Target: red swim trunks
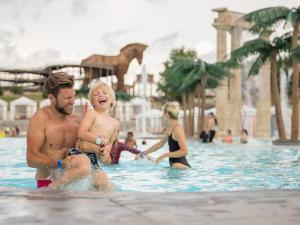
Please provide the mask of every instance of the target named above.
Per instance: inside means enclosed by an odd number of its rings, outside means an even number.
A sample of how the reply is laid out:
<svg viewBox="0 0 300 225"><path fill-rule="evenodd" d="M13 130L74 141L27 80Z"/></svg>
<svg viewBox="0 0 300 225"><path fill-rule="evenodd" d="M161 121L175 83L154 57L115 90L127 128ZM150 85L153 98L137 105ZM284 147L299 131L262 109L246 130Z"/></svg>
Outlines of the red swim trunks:
<svg viewBox="0 0 300 225"><path fill-rule="evenodd" d="M38 188L43 188L48 187L49 184L53 182L50 180L37 180L37 188L40 189Z"/></svg>

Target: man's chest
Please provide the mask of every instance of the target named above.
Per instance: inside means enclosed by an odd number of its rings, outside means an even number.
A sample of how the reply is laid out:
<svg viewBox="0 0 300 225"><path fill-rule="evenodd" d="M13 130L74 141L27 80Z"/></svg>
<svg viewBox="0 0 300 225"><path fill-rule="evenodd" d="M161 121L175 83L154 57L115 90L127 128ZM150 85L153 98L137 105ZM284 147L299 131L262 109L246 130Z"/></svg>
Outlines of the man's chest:
<svg viewBox="0 0 300 225"><path fill-rule="evenodd" d="M65 122L60 123L49 121L48 125L47 123L45 134L46 134L46 140L52 147L57 146L67 146L71 145L72 146L75 142L76 141L78 128L78 124L74 123L63 123Z"/></svg>

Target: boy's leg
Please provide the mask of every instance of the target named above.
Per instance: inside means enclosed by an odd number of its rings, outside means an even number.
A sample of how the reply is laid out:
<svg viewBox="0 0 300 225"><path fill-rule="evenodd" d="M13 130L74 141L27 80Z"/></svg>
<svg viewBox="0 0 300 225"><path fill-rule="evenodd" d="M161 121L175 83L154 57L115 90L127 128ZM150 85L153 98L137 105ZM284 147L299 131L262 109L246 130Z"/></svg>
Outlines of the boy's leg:
<svg viewBox="0 0 300 225"><path fill-rule="evenodd" d="M50 189L58 189L68 184L87 176L91 175L91 167L90 160L85 154L81 154L79 155L69 156L67 157L71 157L71 167L66 168L66 169L62 176L56 180L53 181L49 186Z"/></svg>
<svg viewBox="0 0 300 225"><path fill-rule="evenodd" d="M99 169L94 169L92 172L93 182L94 182L93 186L97 189L106 190L111 190L113 188L112 185L112 184L109 179L105 172Z"/></svg>

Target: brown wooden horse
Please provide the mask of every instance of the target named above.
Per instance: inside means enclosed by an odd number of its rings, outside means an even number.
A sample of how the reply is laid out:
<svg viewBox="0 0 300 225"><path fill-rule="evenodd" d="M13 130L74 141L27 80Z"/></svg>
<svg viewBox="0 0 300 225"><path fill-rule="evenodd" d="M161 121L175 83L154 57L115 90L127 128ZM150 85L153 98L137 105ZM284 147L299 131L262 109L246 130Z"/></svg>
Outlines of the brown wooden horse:
<svg viewBox="0 0 300 225"><path fill-rule="evenodd" d="M143 52L147 46L143 44L137 43L133 43L127 45L120 50L120 54L113 56L100 55L96 54L92 55L86 59L82 60L81 64L83 65L85 73L84 84L90 83L93 78L98 77L97 73L100 71L88 69L88 66L99 65L99 66L104 64L109 66L113 66L113 73L117 76L118 82L117 86L117 90L121 90L125 91L124 76L127 72L130 63L132 59L136 58L139 64L143 63L142 62L143 56Z"/></svg>

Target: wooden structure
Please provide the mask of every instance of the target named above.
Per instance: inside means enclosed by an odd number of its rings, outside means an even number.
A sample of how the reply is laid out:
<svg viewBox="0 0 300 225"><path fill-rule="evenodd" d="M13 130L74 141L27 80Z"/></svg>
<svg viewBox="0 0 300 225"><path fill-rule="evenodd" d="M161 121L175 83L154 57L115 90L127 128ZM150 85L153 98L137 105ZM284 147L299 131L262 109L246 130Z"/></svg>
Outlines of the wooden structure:
<svg viewBox="0 0 300 225"><path fill-rule="evenodd" d="M143 52L147 45L142 44L138 43L134 43L125 46L120 50L120 54L113 56L108 56L95 54L83 60L82 60L80 64L72 63L66 63L50 65L43 68L31 69L16 69L0 68L0 83L3 82L11 84L26 84L26 86L38 87L42 87L47 77L58 70L66 68L78 68L80 75L84 70L83 81L84 84L88 84L94 79L114 75L118 78L117 90L125 90L124 79L124 75L127 73L128 67L132 59L136 58L141 65L143 57Z"/></svg>

